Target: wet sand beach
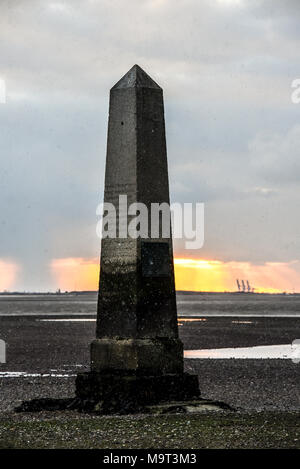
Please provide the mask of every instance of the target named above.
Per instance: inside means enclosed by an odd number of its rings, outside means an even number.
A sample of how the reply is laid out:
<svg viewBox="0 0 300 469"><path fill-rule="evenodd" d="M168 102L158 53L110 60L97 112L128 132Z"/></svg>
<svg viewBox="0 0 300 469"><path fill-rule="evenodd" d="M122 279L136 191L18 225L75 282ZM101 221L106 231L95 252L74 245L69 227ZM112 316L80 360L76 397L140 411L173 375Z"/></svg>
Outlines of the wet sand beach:
<svg viewBox="0 0 300 469"><path fill-rule="evenodd" d="M7 362L0 365L0 416L2 422L44 418L49 419L38 414L16 414L13 409L25 400L48 397L57 398L72 397L74 393L74 382L77 371L89 370L89 344L95 334L95 320L96 296L92 294L78 297L24 298L0 298L0 338L7 342ZM275 298L260 299L261 307L255 310L252 297L247 300L246 296L237 300L247 306L247 316L240 306L236 316L228 316L229 307L228 301L235 302L234 296L230 298L223 296L227 316L222 317L215 311L220 311L222 296L205 295L201 304L197 297L192 308L189 302L188 311L181 301L193 301L193 295L178 295L179 334L186 350L193 350L287 344L300 337L299 300L281 297L287 317L280 316ZM262 412L298 414L300 407L300 398L299 387L300 381L299 364L287 359L185 359L185 370L198 374L202 397L225 402L236 409L239 415ZM55 418L64 420L70 416L59 414ZM76 415L76 419L87 417ZM261 314L256 313L260 308ZM250 312L254 309L256 314Z"/></svg>

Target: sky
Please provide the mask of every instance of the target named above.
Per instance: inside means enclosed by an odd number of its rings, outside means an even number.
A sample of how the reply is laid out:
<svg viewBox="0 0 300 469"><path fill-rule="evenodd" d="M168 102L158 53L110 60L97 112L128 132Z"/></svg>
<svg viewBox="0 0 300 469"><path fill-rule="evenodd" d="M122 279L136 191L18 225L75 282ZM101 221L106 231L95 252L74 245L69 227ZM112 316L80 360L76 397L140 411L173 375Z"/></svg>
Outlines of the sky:
<svg viewBox="0 0 300 469"><path fill-rule="evenodd" d="M300 190L300 105L292 102L292 81L300 77L300 33L299 22L300 4L298 0L148 0L74 0L70 1L2 0L0 6L0 82L5 82L6 98L0 105L0 290L34 291L96 289L98 281L100 242L96 232L98 217L95 211L103 196L109 89L137 62L164 90L171 202L205 202L205 243L200 250L186 250L180 240L174 242L176 283L178 289L219 291L236 289L235 278L247 278L258 291L300 291Z"/></svg>

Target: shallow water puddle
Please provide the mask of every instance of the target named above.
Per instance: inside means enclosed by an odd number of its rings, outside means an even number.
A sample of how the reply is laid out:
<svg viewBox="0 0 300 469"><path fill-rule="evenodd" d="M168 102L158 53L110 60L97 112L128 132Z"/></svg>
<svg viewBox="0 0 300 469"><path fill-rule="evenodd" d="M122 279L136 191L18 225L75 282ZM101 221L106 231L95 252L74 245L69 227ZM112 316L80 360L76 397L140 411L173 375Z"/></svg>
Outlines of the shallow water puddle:
<svg viewBox="0 0 300 469"><path fill-rule="evenodd" d="M178 322L194 322L207 321L207 319L205 318L200 318L202 317L196 318L189 318L179 317L178 320Z"/></svg>
<svg viewBox="0 0 300 469"><path fill-rule="evenodd" d="M232 324L253 324L253 321L246 321L238 320L240 321L235 320L234 322L234 320L230 322L232 322Z"/></svg>
<svg viewBox="0 0 300 469"><path fill-rule="evenodd" d="M38 377L47 378L51 377L62 378L67 378L76 376L75 374L47 373L37 373L17 372L11 372L7 371L5 372L0 372L0 378L6 378L35 377L33 378Z"/></svg>
<svg viewBox="0 0 300 469"><path fill-rule="evenodd" d="M96 322L96 317L95 319L91 318L61 318L57 319L38 319L38 321L43 322Z"/></svg>
<svg viewBox="0 0 300 469"><path fill-rule="evenodd" d="M184 357L192 359L262 359L295 359L295 348L290 344L284 344L282 345L273 345L259 346L235 348L206 349L198 350L188 350L184 351Z"/></svg>
<svg viewBox="0 0 300 469"><path fill-rule="evenodd" d="M43 322L96 322L96 318L57 318L53 319L39 319L36 321ZM178 318L178 322L195 322L208 321L206 320L208 319L199 317L200 318L180 318L182 317Z"/></svg>

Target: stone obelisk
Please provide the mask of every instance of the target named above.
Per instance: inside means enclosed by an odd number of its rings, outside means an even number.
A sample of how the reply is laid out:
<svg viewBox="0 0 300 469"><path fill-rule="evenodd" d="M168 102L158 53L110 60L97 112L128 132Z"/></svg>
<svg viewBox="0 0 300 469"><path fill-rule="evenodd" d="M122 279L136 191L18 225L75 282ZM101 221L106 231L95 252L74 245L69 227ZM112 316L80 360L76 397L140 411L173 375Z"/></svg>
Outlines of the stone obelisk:
<svg viewBox="0 0 300 469"><path fill-rule="evenodd" d="M183 372L183 347L178 335L173 259L172 236L163 237L160 225L156 238L151 237L151 204L169 204L169 189L164 116L163 91L138 65L134 65L122 79L111 89L110 99L104 201L113 204L116 209L117 228L116 237L102 238L96 338L91 345L91 371L77 376L77 397L96 401L99 411L130 411L145 405L165 401L190 399L199 396L198 377ZM148 210L148 236L133 238L128 235L128 227L132 219L121 214L119 203L119 196L126 196L128 206L133 203L144 203Z"/></svg>

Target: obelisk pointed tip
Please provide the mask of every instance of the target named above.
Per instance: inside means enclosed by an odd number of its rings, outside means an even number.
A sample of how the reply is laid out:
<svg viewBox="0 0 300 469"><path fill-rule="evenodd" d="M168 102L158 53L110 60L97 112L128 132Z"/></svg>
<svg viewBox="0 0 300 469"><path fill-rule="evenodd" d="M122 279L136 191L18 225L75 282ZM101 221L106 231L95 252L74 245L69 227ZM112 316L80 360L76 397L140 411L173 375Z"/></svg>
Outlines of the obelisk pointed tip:
<svg viewBox="0 0 300 469"><path fill-rule="evenodd" d="M145 88L162 89L142 68L136 64L113 86L112 90L118 89L131 88Z"/></svg>

